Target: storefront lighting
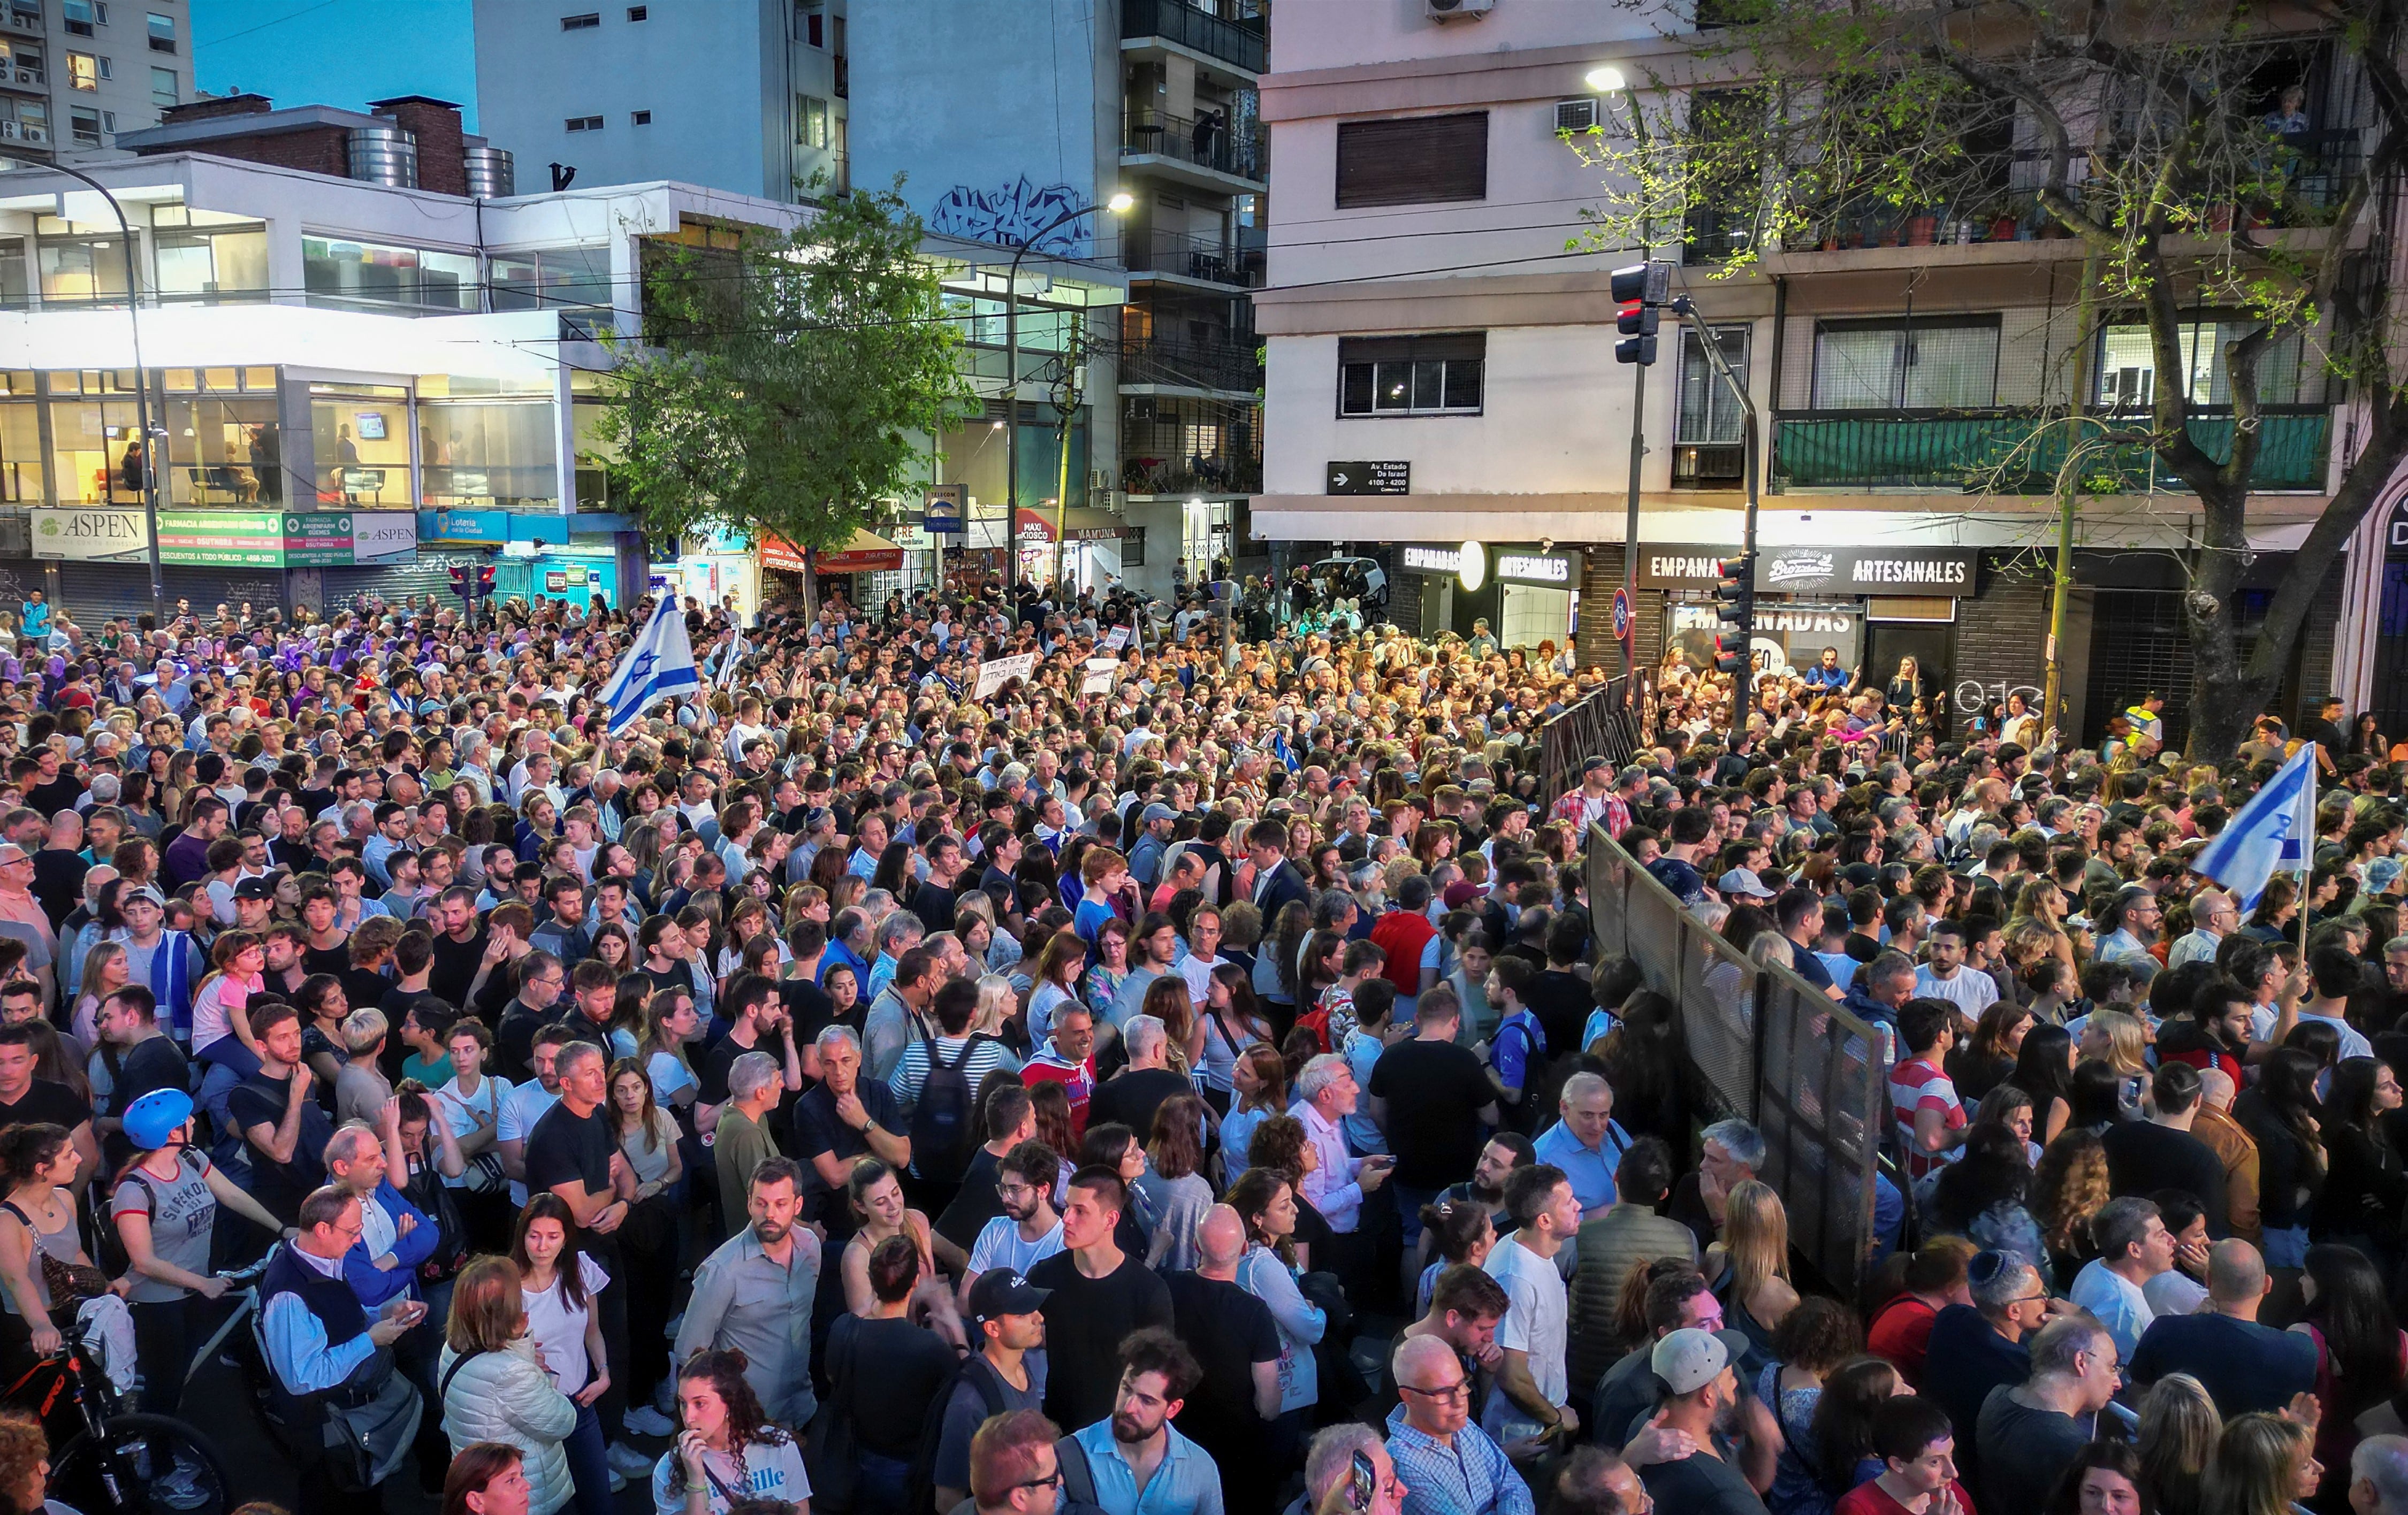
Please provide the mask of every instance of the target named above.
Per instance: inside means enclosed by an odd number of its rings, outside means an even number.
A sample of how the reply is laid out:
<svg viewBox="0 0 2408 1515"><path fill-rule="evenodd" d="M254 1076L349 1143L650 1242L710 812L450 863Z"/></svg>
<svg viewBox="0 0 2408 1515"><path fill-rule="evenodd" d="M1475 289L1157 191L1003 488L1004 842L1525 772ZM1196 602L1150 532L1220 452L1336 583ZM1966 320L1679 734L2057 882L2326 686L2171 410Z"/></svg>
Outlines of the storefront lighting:
<svg viewBox="0 0 2408 1515"><path fill-rule="evenodd" d="M1627 79L1619 68L1608 64L1590 69L1584 77L1584 82L1591 90L1602 94L1615 93L1625 90Z"/></svg>
<svg viewBox="0 0 2408 1515"><path fill-rule="evenodd" d="M1458 573L1459 579L1465 591L1477 592L1487 579L1487 560L1484 547L1477 541L1468 540L1461 545Z"/></svg>

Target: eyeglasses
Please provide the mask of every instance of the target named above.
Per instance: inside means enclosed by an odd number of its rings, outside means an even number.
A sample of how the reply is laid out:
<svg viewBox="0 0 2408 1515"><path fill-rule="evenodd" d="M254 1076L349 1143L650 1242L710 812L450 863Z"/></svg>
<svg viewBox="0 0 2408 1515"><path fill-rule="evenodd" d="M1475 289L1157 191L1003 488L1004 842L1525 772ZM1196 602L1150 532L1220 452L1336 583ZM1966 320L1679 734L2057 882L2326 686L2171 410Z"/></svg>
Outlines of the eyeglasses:
<svg viewBox="0 0 2408 1515"><path fill-rule="evenodd" d="M1453 1384L1435 1389L1426 1389L1400 1383L1398 1386L1401 1392L1438 1401L1449 1401L1468 1396L1470 1391L1470 1384L1468 1379L1458 1379Z"/></svg>
<svg viewBox="0 0 2408 1515"><path fill-rule="evenodd" d="M1064 1475L1058 1465L1054 1473L1045 1477L1025 1480L1010 1486L1015 1489L1024 1488L1059 1488L1064 1480Z"/></svg>

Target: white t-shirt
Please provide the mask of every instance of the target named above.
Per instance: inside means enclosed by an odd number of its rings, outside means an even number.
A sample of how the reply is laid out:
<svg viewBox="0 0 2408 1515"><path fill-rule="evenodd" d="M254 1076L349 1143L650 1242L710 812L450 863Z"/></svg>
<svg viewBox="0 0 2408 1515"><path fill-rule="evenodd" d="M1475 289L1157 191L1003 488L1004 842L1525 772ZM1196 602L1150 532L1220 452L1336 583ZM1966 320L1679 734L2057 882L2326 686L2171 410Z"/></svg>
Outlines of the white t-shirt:
<svg viewBox="0 0 2408 1515"><path fill-rule="evenodd" d="M1017 1223L1009 1215L994 1217L985 1223L971 1248L968 1267L973 1275L996 1267L1008 1267L1025 1274L1038 1263L1063 1251L1062 1229L1058 1219L1049 1231L1033 1242L1023 1239Z"/></svg>
<svg viewBox="0 0 2408 1515"><path fill-rule="evenodd" d="M1953 978L1942 979L1928 965L1917 968L1914 993L1916 996L1941 999L1953 1005L1970 1020L1977 1020L1998 997L1997 985L1988 974L1961 965Z"/></svg>
<svg viewBox="0 0 2408 1515"><path fill-rule="evenodd" d="M1540 1258L1517 1241L1508 1239L1494 1246L1483 1267L1507 1293L1510 1307L1496 1329L1498 1347L1525 1351L1533 1385L1558 1408L1567 1404L1569 1382L1566 1357L1568 1332L1568 1297L1565 1284L1553 1261ZM1501 1390L1492 1392L1481 1422L1484 1429L1498 1441L1537 1435L1541 1428L1519 1409Z"/></svg>
<svg viewBox="0 0 2408 1515"><path fill-rule="evenodd" d="M472 1098L461 1093L456 1076L436 1092L445 1097L436 1103L456 1140L467 1136L477 1126L472 1111L483 1114L494 1120L498 1134L502 1107L515 1092L515 1086L508 1079L488 1074L481 1076L477 1094ZM465 1175L443 1179L447 1187L461 1188L467 1182Z"/></svg>
<svg viewBox="0 0 2408 1515"><path fill-rule="evenodd" d="M572 1308L564 1297L557 1274L550 1287L539 1292L523 1286L522 1292L529 1336L535 1340L544 1365L561 1393L573 1395L585 1386L592 1372L584 1337L595 1297L609 1283L609 1275L589 1254L577 1253L585 1296L584 1304Z"/></svg>
<svg viewBox="0 0 2408 1515"><path fill-rule="evenodd" d="M2119 1361L2128 1362L2140 1336L2154 1318L2155 1311L2143 1289L2105 1266L2102 1260L2094 1259L2079 1272L2069 1296L2071 1303L2093 1313L2115 1342Z"/></svg>
<svg viewBox="0 0 2408 1515"><path fill-rule="evenodd" d="M799 1443L791 1436L777 1446L755 1440L745 1447L740 1467L732 1466L729 1460L713 1453L707 1457L710 1515L724 1515L731 1504L731 1492L738 1499L779 1501L792 1506L809 1498L811 1493ZM651 1486L657 1515L683 1515L686 1506L683 1465L674 1447L656 1463Z"/></svg>
<svg viewBox="0 0 2408 1515"><path fill-rule="evenodd" d="M515 1087L502 1099L495 1140L526 1140L539 1119L560 1099L557 1092L545 1090L539 1079L532 1079ZM523 1181L513 1179L509 1184L511 1203L523 1208L527 1201L527 1192Z"/></svg>

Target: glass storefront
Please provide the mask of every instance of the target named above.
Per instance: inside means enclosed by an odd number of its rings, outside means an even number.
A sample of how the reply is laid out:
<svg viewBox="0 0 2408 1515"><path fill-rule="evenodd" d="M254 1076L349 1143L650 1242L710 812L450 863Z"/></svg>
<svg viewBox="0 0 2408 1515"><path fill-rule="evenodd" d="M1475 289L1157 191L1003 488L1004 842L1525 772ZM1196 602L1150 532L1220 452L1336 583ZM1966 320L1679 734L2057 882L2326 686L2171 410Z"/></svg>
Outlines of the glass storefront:
<svg viewBox="0 0 2408 1515"><path fill-rule="evenodd" d="M410 419L408 392L400 387L366 386L350 389L313 384L310 391L316 498L319 503L350 507L387 506L406 509L412 498Z"/></svg>
<svg viewBox="0 0 2408 1515"><path fill-rule="evenodd" d="M431 376L422 380L418 406L422 476L419 502L427 507L493 508L552 511L559 507L557 413L550 390L506 386L491 381Z"/></svg>
<svg viewBox="0 0 2408 1515"><path fill-rule="evenodd" d="M43 499L38 408L31 399L36 390L35 374L22 370L0 370L0 386L5 386L7 401L0 404L0 502L23 505L38 505Z"/></svg>

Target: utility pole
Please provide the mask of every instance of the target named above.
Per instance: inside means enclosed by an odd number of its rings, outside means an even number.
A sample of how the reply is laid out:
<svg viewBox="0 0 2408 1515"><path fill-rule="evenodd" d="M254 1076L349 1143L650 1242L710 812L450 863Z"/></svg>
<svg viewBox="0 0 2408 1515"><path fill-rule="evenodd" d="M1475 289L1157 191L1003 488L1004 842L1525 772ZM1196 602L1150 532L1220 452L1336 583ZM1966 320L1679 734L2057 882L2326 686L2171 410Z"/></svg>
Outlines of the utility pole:
<svg viewBox="0 0 2408 1515"><path fill-rule="evenodd" d="M2073 570L2075 507L2081 470L2076 453L2081 445L2090 382L2094 315L2100 258L2094 246L2085 257L2078 298L2075 353L2068 416L2068 464L2061 469L2057 484L2059 520L2046 660L2043 718L2049 729L2061 731L2065 726L2063 702L2063 649Z"/></svg>

